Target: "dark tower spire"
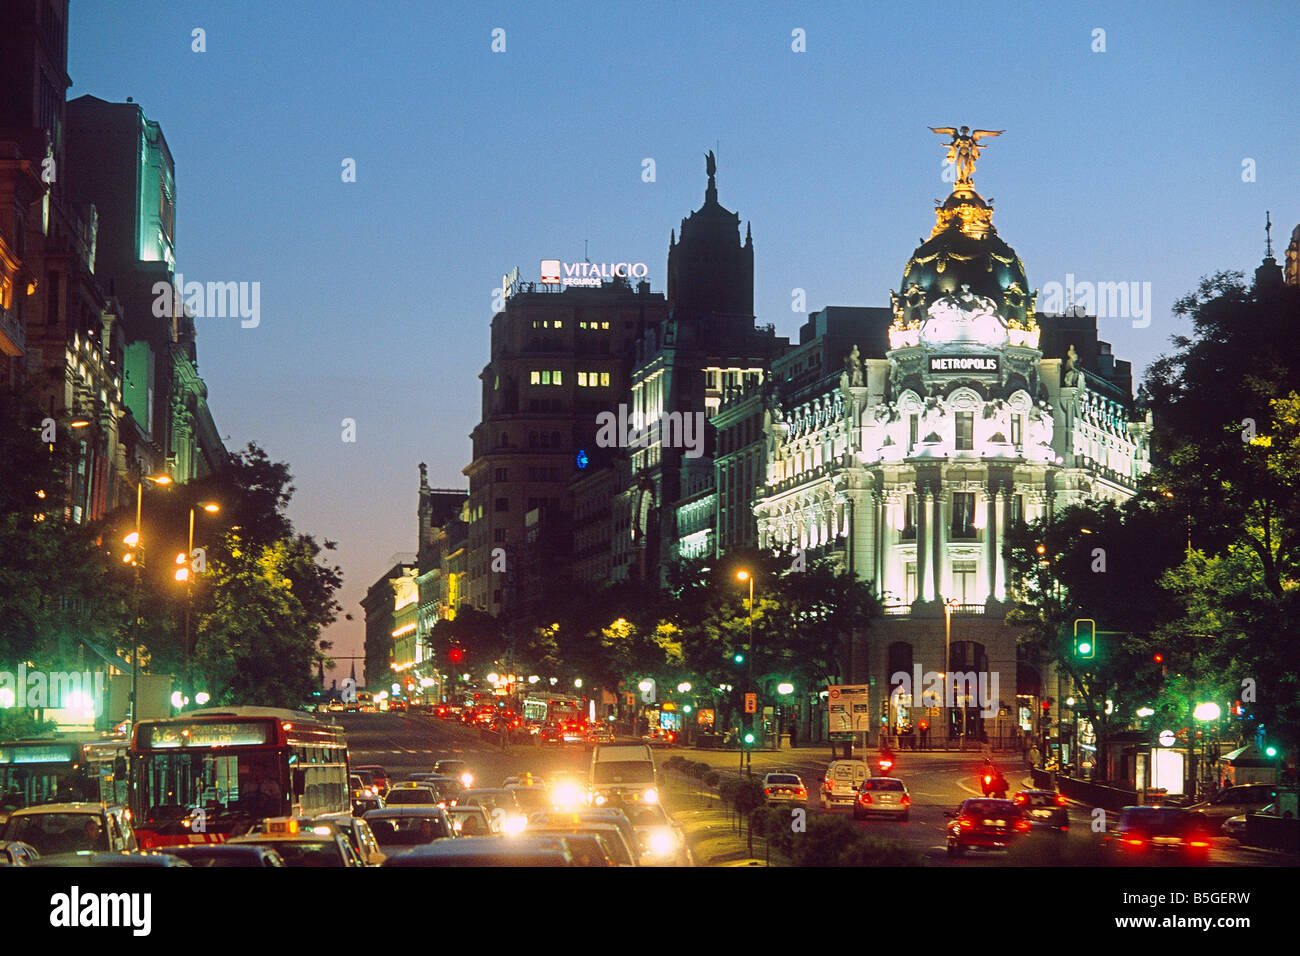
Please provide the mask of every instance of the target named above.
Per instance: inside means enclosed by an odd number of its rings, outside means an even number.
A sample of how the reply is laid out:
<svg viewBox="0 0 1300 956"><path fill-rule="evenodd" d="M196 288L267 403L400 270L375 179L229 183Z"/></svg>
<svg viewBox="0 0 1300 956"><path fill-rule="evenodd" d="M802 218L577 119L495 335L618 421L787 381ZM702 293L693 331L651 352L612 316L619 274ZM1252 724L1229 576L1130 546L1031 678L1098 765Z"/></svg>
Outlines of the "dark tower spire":
<svg viewBox="0 0 1300 956"><path fill-rule="evenodd" d="M709 151L706 155L706 171L708 178L705 201L707 206L714 206L718 205L716 178L716 159L713 151Z"/></svg>
<svg viewBox="0 0 1300 956"><path fill-rule="evenodd" d="M1282 287L1284 282L1282 269L1273 257L1271 243L1271 213L1266 210L1266 254L1261 264L1255 271L1255 284L1257 293L1263 291L1272 292Z"/></svg>

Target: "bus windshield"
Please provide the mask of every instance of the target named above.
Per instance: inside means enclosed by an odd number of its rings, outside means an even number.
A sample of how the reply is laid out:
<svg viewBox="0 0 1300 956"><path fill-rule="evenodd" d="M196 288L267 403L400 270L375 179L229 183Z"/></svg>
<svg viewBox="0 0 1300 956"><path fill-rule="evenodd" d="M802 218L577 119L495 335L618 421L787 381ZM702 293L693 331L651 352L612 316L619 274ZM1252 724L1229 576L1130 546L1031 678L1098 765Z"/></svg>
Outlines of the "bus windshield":
<svg viewBox="0 0 1300 956"><path fill-rule="evenodd" d="M233 817L263 818L290 815L290 785L286 778L287 766L283 756L270 751L230 752L209 750L197 752L155 752L136 758L137 805L144 808L144 821L165 825L171 819L178 824L195 810L202 810L210 825L214 818Z"/></svg>
<svg viewBox="0 0 1300 956"><path fill-rule="evenodd" d="M127 797L126 744L124 739L88 742L77 740L44 740L0 743L0 815L21 807L70 802L92 802L125 803Z"/></svg>

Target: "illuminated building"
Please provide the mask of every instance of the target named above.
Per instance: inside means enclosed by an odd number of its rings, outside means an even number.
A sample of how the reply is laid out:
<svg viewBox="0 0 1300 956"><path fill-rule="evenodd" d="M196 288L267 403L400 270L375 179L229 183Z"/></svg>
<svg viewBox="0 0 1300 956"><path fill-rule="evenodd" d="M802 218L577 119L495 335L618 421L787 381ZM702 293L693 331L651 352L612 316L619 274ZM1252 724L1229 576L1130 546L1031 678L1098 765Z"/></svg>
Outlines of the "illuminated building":
<svg viewBox="0 0 1300 956"><path fill-rule="evenodd" d="M1133 403L1130 363L1118 361L1097 334L1095 316L1038 314L1022 262L992 226L993 210L966 179L940 207L932 234L909 258L890 309L813 315L797 349L774 364L765 417L766 475L754 506L762 546L833 556L861 579L873 582L887 613L868 640L858 634L845 663L849 682L873 685L873 726L879 727L883 694L895 672L950 670L997 672L1006 715L981 725L978 708L967 712L967 733L1010 734L1018 691L1035 681L1019 681L1015 631L1003 623L1010 606L1003 543L1008 528L1089 498L1125 499L1149 470L1150 416ZM951 605L951 655L945 667L945 605ZM897 727L918 715L893 706L887 714ZM952 709L949 728L959 733L959 710ZM932 737L945 736L936 718Z"/></svg>
<svg viewBox="0 0 1300 956"><path fill-rule="evenodd" d="M596 448L597 415L625 400L628 390L627 364L632 343L646 326L663 321L666 300L643 280L634 288L626 278L614 278L589 287L572 286L556 292L534 283L515 285L491 324L491 359L482 372L482 419L472 433L473 461L463 470L469 481L469 525L466 578L462 602L496 615L531 601L521 575L530 530L543 521L553 528L568 528L574 510L570 482L579 471L577 453Z"/></svg>

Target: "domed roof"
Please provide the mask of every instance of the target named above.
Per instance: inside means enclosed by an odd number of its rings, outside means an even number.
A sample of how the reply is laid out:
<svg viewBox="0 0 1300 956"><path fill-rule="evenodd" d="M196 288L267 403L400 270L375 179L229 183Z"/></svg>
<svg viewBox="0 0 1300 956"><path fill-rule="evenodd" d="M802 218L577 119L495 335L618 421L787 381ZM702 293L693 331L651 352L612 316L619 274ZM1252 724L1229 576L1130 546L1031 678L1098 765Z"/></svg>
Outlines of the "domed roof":
<svg viewBox="0 0 1300 956"><path fill-rule="evenodd" d="M959 184L945 202L936 209L937 221L930 238L922 243L908 260L898 294L892 295L896 326L903 329L926 320L929 306L940 298L962 295L964 286L971 294L993 301L999 316L1011 327L1034 327L1033 303L1023 265L1013 249L998 236L992 222L993 207L968 185Z"/></svg>

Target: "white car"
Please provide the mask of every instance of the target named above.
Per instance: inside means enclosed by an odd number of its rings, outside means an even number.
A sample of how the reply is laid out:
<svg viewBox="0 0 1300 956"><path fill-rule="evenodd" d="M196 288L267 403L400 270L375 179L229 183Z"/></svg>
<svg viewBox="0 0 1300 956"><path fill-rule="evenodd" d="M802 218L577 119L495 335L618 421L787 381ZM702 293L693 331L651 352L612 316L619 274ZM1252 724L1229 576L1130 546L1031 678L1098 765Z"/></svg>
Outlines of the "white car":
<svg viewBox="0 0 1300 956"><path fill-rule="evenodd" d="M791 804L801 806L805 804L807 799L807 790L802 780L797 774L785 772L775 772L766 774L763 781L763 785L766 802L769 806L781 804Z"/></svg>
<svg viewBox="0 0 1300 956"><path fill-rule="evenodd" d="M623 804L619 807L630 821L639 844L639 854L640 866L693 866L692 855L686 840L684 828L665 811L658 803Z"/></svg>
<svg viewBox="0 0 1300 956"><path fill-rule="evenodd" d="M853 811L853 819L863 819L873 814L884 814L905 822L909 819L910 796L901 780L893 777L872 777L863 781L859 788Z"/></svg>

